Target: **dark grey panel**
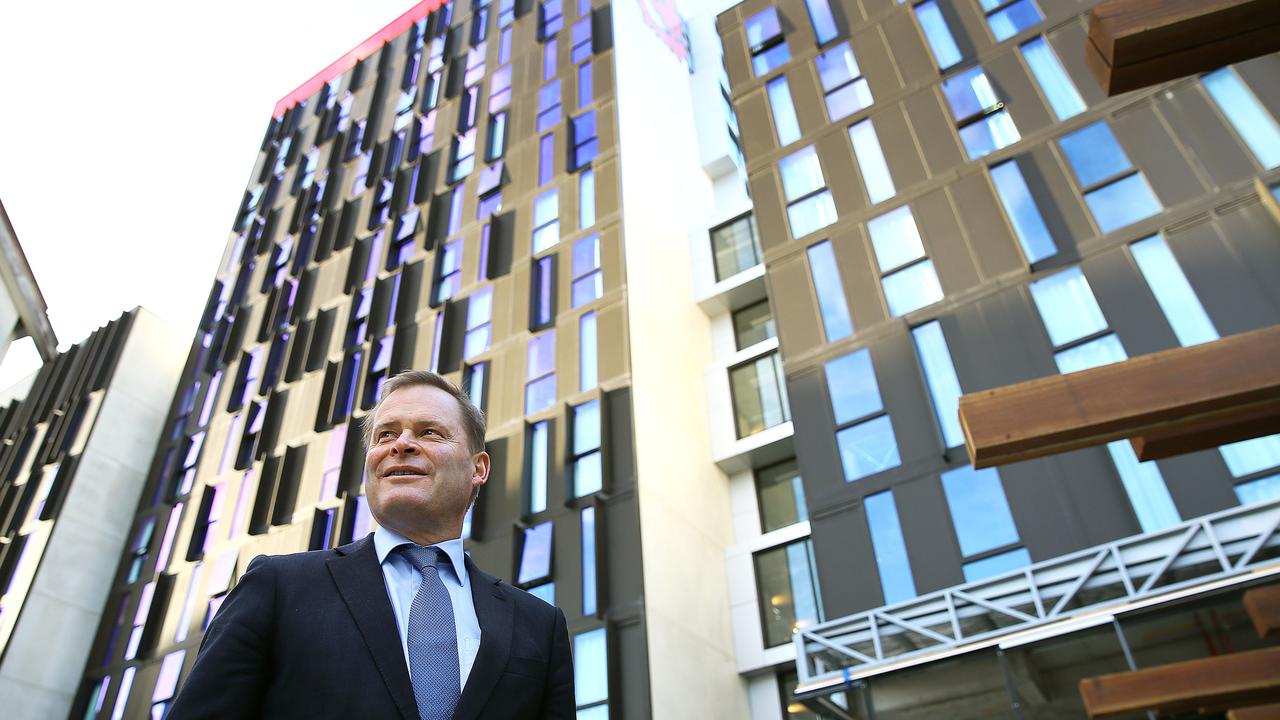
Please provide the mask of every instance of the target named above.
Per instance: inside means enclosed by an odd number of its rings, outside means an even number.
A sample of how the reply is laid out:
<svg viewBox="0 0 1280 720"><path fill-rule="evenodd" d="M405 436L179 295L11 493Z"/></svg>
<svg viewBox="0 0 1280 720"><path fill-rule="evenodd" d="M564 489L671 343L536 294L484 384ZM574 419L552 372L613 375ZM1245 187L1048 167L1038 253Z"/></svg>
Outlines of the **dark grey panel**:
<svg viewBox="0 0 1280 720"><path fill-rule="evenodd" d="M888 315L880 288L879 272L865 232L860 225L858 228L849 228L834 237L832 241L837 258L855 332L860 328L866 328L883 321Z"/></svg>
<svg viewBox="0 0 1280 720"><path fill-rule="evenodd" d="M899 193L927 179L927 174L917 145L912 135L901 104L894 104L884 109L873 118L873 123L895 187Z"/></svg>
<svg viewBox="0 0 1280 720"><path fill-rule="evenodd" d="M917 198L913 204L913 213L927 251L933 259L942 289L949 295L979 284L979 278L969 246L961 231L946 191L938 189Z"/></svg>
<svg viewBox="0 0 1280 720"><path fill-rule="evenodd" d="M940 96L931 90L908 97L904 104L905 109L925 158L925 162L931 175L937 175L958 165L965 160L960 147L950 112L943 104Z"/></svg>
<svg viewBox="0 0 1280 720"><path fill-rule="evenodd" d="M1142 276L1122 245L1084 261L1081 266L1097 301L1111 328L1117 332L1128 355L1132 357L1177 347L1178 343L1167 320Z"/></svg>
<svg viewBox="0 0 1280 720"><path fill-rule="evenodd" d="M814 519L811 525L813 546L818 570L821 595L825 618L832 619L882 605L884 600L863 507L860 503L837 515Z"/></svg>
<svg viewBox="0 0 1280 720"><path fill-rule="evenodd" d="M1112 125L1118 140L1135 166L1143 170L1156 195L1166 208L1190 200L1210 189L1199 181L1195 172L1176 144L1150 104L1145 103L1139 107L1115 117Z"/></svg>
<svg viewBox="0 0 1280 720"><path fill-rule="evenodd" d="M1223 237L1224 229L1216 223L1205 222L1177 232L1166 233L1167 242L1219 334L1225 336L1274 324L1280 321L1277 303L1259 283L1263 280L1247 264L1247 256L1238 251L1234 243ZM1241 211L1248 213L1266 213L1259 205Z"/></svg>
<svg viewBox="0 0 1280 720"><path fill-rule="evenodd" d="M923 594L965 582L961 567L962 559L955 535L948 507L937 475L931 473L894 486L894 494L917 592Z"/></svg>
<svg viewBox="0 0 1280 720"><path fill-rule="evenodd" d="M774 314L784 361L791 351L802 352L824 343L824 335L814 294L810 289L812 284L807 258L797 255L769 266L765 279ZM843 266L840 273L844 277ZM837 264L841 264L838 257Z"/></svg>
<svg viewBox="0 0 1280 720"><path fill-rule="evenodd" d="M1256 166L1237 136L1224 122L1199 83L1183 83L1172 88L1157 100L1157 108L1174 133L1190 152L1199 169L1207 174L1211 183L1216 186L1255 175Z"/></svg>
<svg viewBox="0 0 1280 720"><path fill-rule="evenodd" d="M910 14L904 12L889 16L881 26L902 83L908 86L937 76L937 70L924 43L924 39ZM880 75L882 71L873 65L868 71Z"/></svg>
<svg viewBox="0 0 1280 720"><path fill-rule="evenodd" d="M980 280L988 280L1002 274L1019 270L1026 265L990 183L985 173L976 173L961 177L949 187L959 221L966 231L974 263Z"/></svg>

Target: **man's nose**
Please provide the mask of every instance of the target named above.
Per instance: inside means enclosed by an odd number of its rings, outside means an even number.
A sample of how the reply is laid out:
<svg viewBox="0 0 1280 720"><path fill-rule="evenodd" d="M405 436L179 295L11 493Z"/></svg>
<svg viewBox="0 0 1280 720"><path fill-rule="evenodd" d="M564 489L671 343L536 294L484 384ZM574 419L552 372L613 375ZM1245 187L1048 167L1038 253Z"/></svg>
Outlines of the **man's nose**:
<svg viewBox="0 0 1280 720"><path fill-rule="evenodd" d="M411 428L406 428L398 435L393 444L392 449L396 451L411 454L417 452L417 446L414 440L413 431Z"/></svg>

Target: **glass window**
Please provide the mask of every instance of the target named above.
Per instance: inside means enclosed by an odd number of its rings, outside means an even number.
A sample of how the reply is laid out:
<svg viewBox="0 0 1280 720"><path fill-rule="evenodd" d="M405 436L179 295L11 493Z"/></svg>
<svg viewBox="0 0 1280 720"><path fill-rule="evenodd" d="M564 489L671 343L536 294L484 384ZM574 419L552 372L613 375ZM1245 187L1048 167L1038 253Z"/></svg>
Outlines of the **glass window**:
<svg viewBox="0 0 1280 720"><path fill-rule="evenodd" d="M938 321L933 321L912 330L912 335L946 447L956 447L964 444L964 436L958 417L958 402L963 393L949 352L941 325Z"/></svg>
<svg viewBox="0 0 1280 720"><path fill-rule="evenodd" d="M1084 199L1100 228L1105 233L1149 217L1160 211L1162 207L1142 173L1134 170L1131 163L1105 121L1100 121L1058 139L1059 143L1080 184Z"/></svg>
<svg viewBox="0 0 1280 720"><path fill-rule="evenodd" d="M867 227L882 275L882 285L890 313L896 317L942 300L943 293L931 260L925 254L921 238L909 206L903 206L869 221Z"/></svg>
<svg viewBox="0 0 1280 720"><path fill-rule="evenodd" d="M561 121L560 80L553 80L541 88L538 95L538 109L536 127L537 133L544 133Z"/></svg>
<svg viewBox="0 0 1280 720"><path fill-rule="evenodd" d="M588 168L579 175L579 229L586 229L596 224L596 201L594 177L594 171Z"/></svg>
<svg viewBox="0 0 1280 720"><path fill-rule="evenodd" d="M813 27L816 41L819 46L837 37L838 29L828 0L805 0L806 7Z"/></svg>
<svg viewBox="0 0 1280 720"><path fill-rule="evenodd" d="M1181 518L1163 480L1162 475L1155 461L1139 462L1128 439L1106 444L1143 532L1151 532L1180 523Z"/></svg>
<svg viewBox="0 0 1280 720"><path fill-rule="evenodd" d="M767 300L763 300L732 313L732 319L734 330L736 346L739 350L777 336L773 317Z"/></svg>
<svg viewBox="0 0 1280 720"><path fill-rule="evenodd" d="M815 58L815 63L825 96L825 102L830 119L834 122L868 107L874 102L867 80L862 76L849 43L845 42L833 47Z"/></svg>
<svg viewBox="0 0 1280 720"><path fill-rule="evenodd" d="M436 287L436 304L440 303L453 297L459 290L461 283L461 272L463 241L460 239L453 242L447 243L441 249Z"/></svg>
<svg viewBox="0 0 1280 720"><path fill-rule="evenodd" d="M974 561L963 563L962 570L966 582L972 582L1028 566L1032 563L1029 553L1024 547L1005 552Z"/></svg>
<svg viewBox="0 0 1280 720"><path fill-rule="evenodd" d="M826 362L825 370L834 417L837 424L843 424L882 410L883 405L876 380L870 350L863 349Z"/></svg>
<svg viewBox="0 0 1280 720"><path fill-rule="evenodd" d="M1010 511L998 472L993 468L979 470L966 465L940 475L961 552L966 557L1020 542L1019 536Z"/></svg>
<svg viewBox="0 0 1280 720"><path fill-rule="evenodd" d="M195 564L192 570L186 594L179 617L178 625L175 635L175 642L182 643L186 638L189 631L193 612L196 605L196 598L201 587L204 568L203 564Z"/></svg>
<svg viewBox="0 0 1280 720"><path fill-rule="evenodd" d="M1014 0L1010 2L999 0L979 0L987 14L987 22L997 42L1005 40L1041 22L1043 17L1033 0Z"/></svg>
<svg viewBox="0 0 1280 720"><path fill-rule="evenodd" d="M592 53L592 18L588 15L574 24L571 30L571 46L570 59L575 65L582 62L590 57Z"/></svg>
<svg viewBox="0 0 1280 720"><path fill-rule="evenodd" d="M1056 347L1064 345L1106 329L1107 323L1085 277L1079 267L1074 267L1030 283L1031 295L1045 326L1052 344Z"/></svg>
<svg viewBox="0 0 1280 720"><path fill-rule="evenodd" d="M487 141L485 153L485 162L492 162L502 157L505 151L506 137L506 128L508 113L503 111L491 114L488 123Z"/></svg>
<svg viewBox="0 0 1280 720"><path fill-rule="evenodd" d="M170 700L176 692L178 680L186 654L186 650L178 650L166 655L162 661L158 677L153 691L152 702L155 703Z"/></svg>
<svg viewBox="0 0 1280 720"><path fill-rule="evenodd" d="M572 163L569 171L575 171L588 165L598 153L598 144L595 111L587 111L581 115L573 118L570 123L570 131L572 151Z"/></svg>
<svg viewBox="0 0 1280 720"><path fill-rule="evenodd" d="M602 487L602 459L601 448L602 440L600 400L593 400L574 407L572 411L572 464L574 497L581 497L599 491Z"/></svg>
<svg viewBox="0 0 1280 720"><path fill-rule="evenodd" d="M464 389L473 405L484 411L487 405L486 383L490 365L489 360L464 367Z"/></svg>
<svg viewBox="0 0 1280 720"><path fill-rule="evenodd" d="M781 464L758 470L755 475L757 495L762 532L766 533L801 522L808 521L807 508L801 477L795 460L790 460Z"/></svg>
<svg viewBox="0 0 1280 720"><path fill-rule="evenodd" d="M824 241L809 247L808 254L811 276L822 319L824 331L828 342L833 342L852 334L853 328L838 267L830 242Z"/></svg>
<svg viewBox="0 0 1280 720"><path fill-rule="evenodd" d="M754 559L758 595L762 617L762 627L765 647L773 647L790 642L796 631L823 621L816 565L810 540L806 539L757 553Z"/></svg>
<svg viewBox="0 0 1280 720"><path fill-rule="evenodd" d="M531 338L528 345L527 380L525 402L525 414L532 414L551 406L554 402L556 393L555 380L555 332L553 328Z"/></svg>
<svg viewBox="0 0 1280 720"><path fill-rule="evenodd" d="M465 359L469 359L488 350L492 332L492 323L493 289L490 284L472 293L468 298L466 328L463 353Z"/></svg>
<svg viewBox="0 0 1280 720"><path fill-rule="evenodd" d="M111 715L111 720L123 720L125 708L131 691L132 684L137 668L133 666L125 668L121 678L121 683Z"/></svg>
<svg viewBox="0 0 1280 720"><path fill-rule="evenodd" d="M737 437L743 438L790 420L787 393L780 359L775 351L728 370L735 414Z"/></svg>
<svg viewBox="0 0 1280 720"><path fill-rule="evenodd" d="M539 40L551 39L563 27L562 0L545 0L539 6Z"/></svg>
<svg viewBox="0 0 1280 720"><path fill-rule="evenodd" d="M894 497L890 489L864 498L864 505L873 548L886 605L913 598L917 594Z"/></svg>
<svg viewBox="0 0 1280 720"><path fill-rule="evenodd" d="M538 182L539 186L545 185L551 181L554 176L555 168L555 144L554 133L548 133L540 137L539 141Z"/></svg>
<svg viewBox="0 0 1280 720"><path fill-rule="evenodd" d="M606 632L604 628L600 628L573 636L574 689L576 702L579 708L606 701L608 697L608 659Z"/></svg>
<svg viewBox="0 0 1280 720"><path fill-rule="evenodd" d="M595 312L590 312L582 315L579 321L579 390L584 391L594 388L598 383L597 332L597 321Z"/></svg>
<svg viewBox="0 0 1280 720"><path fill-rule="evenodd" d="M761 255L752 214L746 215L713 229L710 233L715 266L716 280L720 281L759 264Z"/></svg>
<svg viewBox="0 0 1280 720"><path fill-rule="evenodd" d="M142 570L146 563L157 520L153 517L148 519L139 527L129 551L130 561L129 568L125 582L131 584L140 578Z"/></svg>
<svg viewBox="0 0 1280 720"><path fill-rule="evenodd" d="M782 159L779 166L784 191L788 204L788 216L793 238L800 238L833 223L837 218L833 199L826 186L818 156L813 146L808 146Z"/></svg>
<svg viewBox="0 0 1280 720"><path fill-rule="evenodd" d="M1202 82L1208 93L1264 168L1270 169L1280 165L1280 126L1239 78L1232 68L1225 67L1203 76Z"/></svg>
<svg viewBox="0 0 1280 720"><path fill-rule="evenodd" d="M548 326L552 323L554 316L556 277L556 256L549 254L534 260L532 264L530 283L531 290L530 313L530 330L538 330Z"/></svg>
<svg viewBox="0 0 1280 720"><path fill-rule="evenodd" d="M752 57L752 65L756 76L764 75L790 60L790 54L787 47L776 8L771 7L749 18L745 22L747 40Z"/></svg>
<svg viewBox="0 0 1280 720"><path fill-rule="evenodd" d="M940 70L945 70L959 62L963 58L960 51L935 0L927 0L915 6L914 11Z"/></svg>
<svg viewBox="0 0 1280 720"><path fill-rule="evenodd" d="M1274 475L1242 483L1234 487L1240 503L1244 505L1262 502L1280 497L1280 475Z"/></svg>
<svg viewBox="0 0 1280 720"><path fill-rule="evenodd" d="M1056 245L1044 222L1037 205L1021 173L1016 160L1010 160L990 168L991 177L1004 210L1010 221L1027 262L1033 264L1057 253Z"/></svg>
<svg viewBox="0 0 1280 720"><path fill-rule="evenodd" d="M1044 37L1038 37L1021 45L1021 49L1025 60L1058 119L1065 120L1076 115L1085 110L1085 104L1054 51Z"/></svg>
<svg viewBox="0 0 1280 720"><path fill-rule="evenodd" d="M1127 355L1117 336L1113 332L1093 340L1073 346L1055 353L1055 361L1061 373L1070 373L1117 362L1127 359Z"/></svg>
<svg viewBox="0 0 1280 720"><path fill-rule="evenodd" d="M884 410L876 381L869 351L863 349L828 362L825 367L828 391L837 428L836 439L846 480L850 482L899 465L900 459L891 422Z"/></svg>
<svg viewBox="0 0 1280 720"><path fill-rule="evenodd" d="M476 141L476 133L474 128L455 137L451 153L452 160L449 178L450 183L457 183L471 173L474 168Z"/></svg>
<svg viewBox="0 0 1280 720"><path fill-rule="evenodd" d="M942 89L949 103L958 126L960 138L970 159L975 159L1020 140L1020 134L981 67L976 66L951 77L942 83Z"/></svg>
<svg viewBox="0 0 1280 720"><path fill-rule="evenodd" d="M593 64L589 62L580 65L577 69L577 106L579 110L590 105L593 100Z"/></svg>
<svg viewBox="0 0 1280 720"><path fill-rule="evenodd" d="M528 514L536 514L547 509L547 488L549 451L549 421L540 421L530 426L527 433L528 477L526 510Z"/></svg>
<svg viewBox="0 0 1280 720"><path fill-rule="evenodd" d="M584 615L595 615L597 611L597 578L596 535L596 511L594 507L587 506L581 512L582 574L582 602Z"/></svg>
<svg viewBox="0 0 1280 720"><path fill-rule="evenodd" d="M1139 172L1127 176L1104 187L1085 193L1085 201L1104 233L1123 227L1160 212L1161 204L1154 194L1144 175Z"/></svg>
<svg viewBox="0 0 1280 720"><path fill-rule="evenodd" d="M532 235L532 245L534 255L554 246L559 242L559 227L558 216L559 210L558 191L554 188L538 196L535 201L533 216L535 226Z"/></svg>
<svg viewBox="0 0 1280 720"><path fill-rule="evenodd" d="M572 254L572 278L571 292L572 306L575 308L600 298L603 293L603 277L600 268L600 239L596 232L575 242Z"/></svg>
<svg viewBox="0 0 1280 720"><path fill-rule="evenodd" d="M800 138L801 132L785 75L781 75L768 83L766 87L774 121L775 128L780 146L784 146L796 141Z"/></svg>
<svg viewBox="0 0 1280 720"><path fill-rule="evenodd" d="M1130 244L1130 250L1139 269L1152 291L1181 346L1189 346L1218 339L1218 334L1191 286L1162 236L1154 235Z"/></svg>
<svg viewBox="0 0 1280 720"><path fill-rule="evenodd" d="M865 119L849 127L849 132L860 171L870 199L873 205L895 196L896 192L894 184L871 119Z"/></svg>
<svg viewBox="0 0 1280 720"><path fill-rule="evenodd" d="M1251 439L1221 446L1219 449L1228 468L1234 477L1240 477L1248 475L1280 465L1280 434Z"/></svg>
<svg viewBox="0 0 1280 720"><path fill-rule="evenodd" d="M552 522L547 521L523 530L517 583L521 585L534 584L550 578L552 549Z"/></svg>

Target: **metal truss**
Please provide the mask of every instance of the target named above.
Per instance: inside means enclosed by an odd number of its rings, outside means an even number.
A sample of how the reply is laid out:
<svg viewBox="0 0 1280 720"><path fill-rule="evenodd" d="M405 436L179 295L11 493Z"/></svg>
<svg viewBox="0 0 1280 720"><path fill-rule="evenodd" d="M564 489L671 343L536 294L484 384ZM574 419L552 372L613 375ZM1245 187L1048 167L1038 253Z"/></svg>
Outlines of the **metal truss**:
<svg viewBox="0 0 1280 720"><path fill-rule="evenodd" d="M1031 565L1025 568L801 629L794 637L798 677L797 698L820 699L854 684L858 679L994 645L1015 644L1020 639L1091 624L1091 618L1105 623L1113 613L1248 580L1272 572L1280 573L1280 503L1279 499L1218 512L1156 532L1135 536Z"/></svg>

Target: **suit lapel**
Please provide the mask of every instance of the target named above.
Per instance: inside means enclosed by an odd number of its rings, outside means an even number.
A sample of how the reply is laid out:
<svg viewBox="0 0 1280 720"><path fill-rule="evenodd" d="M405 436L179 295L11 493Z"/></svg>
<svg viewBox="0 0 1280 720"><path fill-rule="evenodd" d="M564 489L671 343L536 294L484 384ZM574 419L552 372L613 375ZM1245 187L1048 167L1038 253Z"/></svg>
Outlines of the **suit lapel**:
<svg viewBox="0 0 1280 720"><path fill-rule="evenodd" d="M395 618L371 535L361 540L336 549L338 555L328 560L327 565L337 587L398 709L405 720L418 720L419 716Z"/></svg>
<svg viewBox="0 0 1280 720"><path fill-rule="evenodd" d="M511 648L514 606L510 599L504 596L499 587L499 580L480 571L468 557L466 563L470 578L474 605L482 633L480 647L454 715L454 720L472 720L477 717L485 705L499 677L505 670Z"/></svg>

